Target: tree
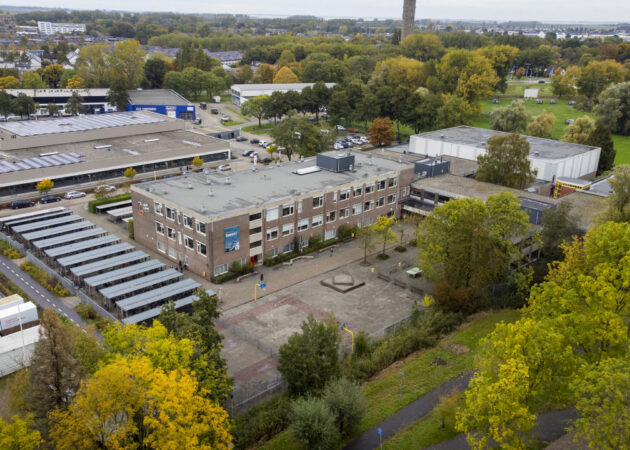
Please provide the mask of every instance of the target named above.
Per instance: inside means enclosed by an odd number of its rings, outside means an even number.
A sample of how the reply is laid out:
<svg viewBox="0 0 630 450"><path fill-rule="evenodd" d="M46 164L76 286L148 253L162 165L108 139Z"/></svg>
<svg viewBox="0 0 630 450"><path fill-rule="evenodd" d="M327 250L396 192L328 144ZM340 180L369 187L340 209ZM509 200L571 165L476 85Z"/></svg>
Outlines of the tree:
<svg viewBox="0 0 630 450"><path fill-rule="evenodd" d="M0 77L0 89L16 89L20 87L20 81L17 77L10 75L8 76Z"/></svg>
<svg viewBox="0 0 630 450"><path fill-rule="evenodd" d="M48 86L42 79L41 75L39 73L32 71L24 72L22 76L22 88L29 89L44 89L48 87Z"/></svg>
<svg viewBox="0 0 630 450"><path fill-rule="evenodd" d="M49 116L55 116L59 115L60 111L60 110L59 106L53 103L49 103L46 107L46 109L48 113Z"/></svg>
<svg viewBox="0 0 630 450"><path fill-rule="evenodd" d="M587 145L591 140L596 127L593 119L587 116L582 116L566 127L564 134L561 140L567 142L578 144Z"/></svg>
<svg viewBox="0 0 630 450"><path fill-rule="evenodd" d="M437 35L430 33L420 33L407 36L401 43L401 51L404 56L426 62L426 61L439 59L444 53L444 48L442 43Z"/></svg>
<svg viewBox="0 0 630 450"><path fill-rule="evenodd" d="M130 185L134 177L136 176L137 172L134 168L130 167L129 167L124 171L123 175L128 179L127 184Z"/></svg>
<svg viewBox="0 0 630 450"><path fill-rule="evenodd" d="M204 391L199 391L195 377L185 370L174 370L166 371L161 368L155 368L147 357L120 357L99 369L80 389L74 402L67 411L57 411L53 412L54 425L51 431L52 442L60 449L81 448L229 448L232 439L229 433L230 427L228 415L219 405L204 397Z"/></svg>
<svg viewBox="0 0 630 450"><path fill-rule="evenodd" d="M245 64L245 65L240 66L238 70L237 75L239 82L245 84L251 82L254 76L254 74L253 70L250 65Z"/></svg>
<svg viewBox="0 0 630 450"><path fill-rule="evenodd" d="M374 228L371 226L366 226L359 229L357 236L359 242L359 246L363 249L364 253L363 265L367 265L367 255L369 251L373 250L375 246L375 242L374 242L376 235Z"/></svg>
<svg viewBox="0 0 630 450"><path fill-rule="evenodd" d="M395 219L384 216L379 216L376 221L372 226L374 227L374 231L376 235L383 245L381 255L385 255L386 245L397 242L397 238L395 233L393 232L392 228L395 223Z"/></svg>
<svg viewBox="0 0 630 450"><path fill-rule="evenodd" d="M523 66L519 67L516 73L516 78L520 80L523 76L524 72L524 68L522 67Z"/></svg>
<svg viewBox="0 0 630 450"><path fill-rule="evenodd" d="M168 89L173 89L185 97L193 99L200 99L205 92L205 97L212 97L227 87L224 80L211 73L205 72L199 69L192 67L187 67L181 72L170 71L165 75L164 87Z"/></svg>
<svg viewBox="0 0 630 450"><path fill-rule="evenodd" d="M335 448L338 444L341 436L335 423L335 416L323 399L310 397L308 398L300 398L295 401L292 406L293 417L291 427L291 432L297 441L301 443L304 448L316 450L329 450Z"/></svg>
<svg viewBox="0 0 630 450"><path fill-rule="evenodd" d="M85 112L85 107L83 104L83 98L75 90L69 98L65 107L65 111L73 116L77 116Z"/></svg>
<svg viewBox="0 0 630 450"><path fill-rule="evenodd" d="M363 393L361 389L357 384L346 378L341 378L328 385L324 393L323 397L326 404L333 414L338 427L341 437L348 437L352 435L357 431L362 420L365 415L367 410Z"/></svg>
<svg viewBox="0 0 630 450"><path fill-rule="evenodd" d="M30 411L34 414L35 423L38 430L46 437L48 427L46 414L55 409L63 410L70 405L84 375L84 369L74 356L74 349L69 334L64 326L52 309L45 309L40 320L40 338L34 349L29 372L29 386L26 396Z"/></svg>
<svg viewBox="0 0 630 450"><path fill-rule="evenodd" d="M441 128L447 128L462 125L469 124L473 114L473 110L466 100L461 97L449 94L444 94L442 97L442 104L437 111L436 127Z"/></svg>
<svg viewBox="0 0 630 450"><path fill-rule="evenodd" d="M605 60L603 61L592 61L582 69L577 84L580 94L584 95L590 98L595 98L607 87L612 84L620 82L624 80L628 71L623 65L613 60Z"/></svg>
<svg viewBox="0 0 630 450"><path fill-rule="evenodd" d="M553 261L560 261L563 255L562 244L569 241L578 234L578 217L572 213L572 204L568 199L560 203L556 209L544 209L542 217L542 224L543 228L542 235L542 249L544 260L550 263Z"/></svg>
<svg viewBox="0 0 630 450"><path fill-rule="evenodd" d="M462 395L461 391L454 389L448 393L441 396L438 404L435 406L434 411L440 416L441 422L441 428L445 428L447 420L452 422L452 426L454 429L457 407Z"/></svg>
<svg viewBox="0 0 630 450"><path fill-rule="evenodd" d="M412 92L425 83L426 79L425 73L423 69L423 63L414 59L403 57L396 57L394 58L389 58L379 62L376 66L369 82L370 87L374 92L380 88L385 87L393 88L398 87L404 88L408 91Z"/></svg>
<svg viewBox="0 0 630 450"><path fill-rule="evenodd" d="M310 314L306 321L301 324L301 333L294 333L279 349L278 369L288 384L288 391L294 395L301 395L311 392L320 392L337 372L338 366L338 357L339 335L337 325L330 319L326 322L319 322Z"/></svg>
<svg viewBox="0 0 630 450"><path fill-rule="evenodd" d="M458 412L457 429L467 434L468 441L473 448L485 448L491 438L504 447L523 448L532 443L531 431L539 414L544 411L576 407L580 416L576 422L578 431L595 440L591 444L596 448L607 448L606 440L623 442L624 434L618 435L618 429L627 428L627 412L619 395L607 388L614 385L617 392L624 393L625 378L616 377L618 366L627 374L629 336L626 318L630 308L626 286L630 283L630 273L626 270L630 248L630 224L609 222L589 231L583 240L576 240L564 246L564 260L552 266L545 282L532 289L528 304L522 311L522 318L514 324L499 324L491 334L482 340L477 373L465 393L465 406Z"/></svg>
<svg viewBox="0 0 630 450"><path fill-rule="evenodd" d="M256 73L258 78L260 78L261 83L269 84L274 82L274 77L275 71L272 65L266 64L261 64L258 68Z"/></svg>
<svg viewBox="0 0 630 450"><path fill-rule="evenodd" d="M192 165L196 168L199 169L203 165L203 161L199 156L195 156L192 161Z"/></svg>
<svg viewBox="0 0 630 450"><path fill-rule="evenodd" d="M56 64L50 64L43 69L42 74L42 79L52 88L57 88L63 74L64 70L63 66Z"/></svg>
<svg viewBox="0 0 630 450"><path fill-rule="evenodd" d="M599 97L598 104L595 106L594 111L597 117L597 124L607 129L613 133L625 135L630 135L630 81L628 82L620 83L612 86L604 90Z"/></svg>
<svg viewBox="0 0 630 450"><path fill-rule="evenodd" d="M41 181L37 183L36 188L41 194L45 194L49 192L54 186L54 182L47 178L41 180Z"/></svg>
<svg viewBox="0 0 630 450"><path fill-rule="evenodd" d="M608 205L604 215L604 220L619 222L630 222L630 165L618 165L613 170L613 177L610 177L608 180L613 192L608 196L607 201Z"/></svg>
<svg viewBox="0 0 630 450"><path fill-rule="evenodd" d="M477 159L479 166L476 178L479 181L483 181L508 187L523 189L529 186L534 180L537 173L536 169L532 170L530 162L528 158L529 154L530 146L525 137L517 134L510 134L508 135L496 135L491 137L488 141L488 145L485 154L479 155Z"/></svg>
<svg viewBox="0 0 630 450"><path fill-rule="evenodd" d="M115 106L117 111L126 111L130 101L128 91L126 87L122 83L118 82L111 86L106 96L106 100L110 105Z"/></svg>
<svg viewBox="0 0 630 450"><path fill-rule="evenodd" d="M496 45L479 48L478 52L489 60L499 79L495 87L496 91L504 92L507 88L507 84L506 80L508 75L512 71L516 57L519 51L518 48L508 45Z"/></svg>
<svg viewBox="0 0 630 450"><path fill-rule="evenodd" d="M551 138L553 128L555 121L555 115L548 113L545 109L541 114L533 117L527 126L527 134L531 136L545 138Z"/></svg>
<svg viewBox="0 0 630 450"><path fill-rule="evenodd" d="M448 283L453 289L468 293L462 298L463 304L445 304L446 299L436 295L436 301L441 308L459 311L474 310L476 306L475 301L483 295L488 285L499 281L506 275L511 260L518 255L518 248L512 243L512 239L522 237L529 228L528 217L521 209L519 203L512 193L504 192L498 194L490 195L485 203L480 199L466 198L452 200L434 209L421 224L418 230L416 241L419 252L418 266L433 283Z"/></svg>
<svg viewBox="0 0 630 450"><path fill-rule="evenodd" d="M597 171L597 175L600 175L605 172L611 170L614 166L614 162L616 155L616 151L614 147L614 142L608 129L598 125L597 124L595 129L591 136L590 140L587 145L601 148Z"/></svg>
<svg viewBox="0 0 630 450"><path fill-rule="evenodd" d="M280 69L275 76L273 80L273 84L294 83L298 83L299 81L298 77L286 66Z"/></svg>
<svg viewBox="0 0 630 450"><path fill-rule="evenodd" d="M144 61L145 53L137 40L128 40L115 43L112 51L106 59L109 70L108 79L111 86L119 83L127 89L133 89L139 87L144 75Z"/></svg>
<svg viewBox="0 0 630 450"><path fill-rule="evenodd" d="M154 58L156 57L147 59L144 65L144 79L147 88L152 89L160 89L163 85L166 72L166 65L165 61L161 58Z"/></svg>
<svg viewBox="0 0 630 450"><path fill-rule="evenodd" d="M6 121L7 116L12 113L13 109L13 100L11 95L4 90L0 90L0 115L4 116Z"/></svg>
<svg viewBox="0 0 630 450"><path fill-rule="evenodd" d="M345 91L339 90L333 90L328 103L327 111L333 124L339 124L341 121L341 119L345 119L347 125L348 120L351 110L348 97Z"/></svg>
<svg viewBox="0 0 630 450"><path fill-rule="evenodd" d="M89 87L106 87L108 83L110 70L108 63L110 52L109 44L104 43L102 44L94 44L81 47L76 65L77 74L84 79Z"/></svg>
<svg viewBox="0 0 630 450"><path fill-rule="evenodd" d="M40 432L36 430L31 430L33 421L30 415L24 420L17 416L13 416L10 422L4 422L0 417L0 448L8 450L34 450L39 449L41 444L44 442L41 438Z"/></svg>
<svg viewBox="0 0 630 450"><path fill-rule="evenodd" d="M11 112L22 117L26 116L30 118L30 115L35 113L37 109L37 105L33 99L33 98L23 93L19 93L13 100L11 104Z"/></svg>
<svg viewBox="0 0 630 450"><path fill-rule="evenodd" d="M557 74L551 77L552 90L555 95L562 97L568 97L577 95L578 81L581 75L581 69L576 66L571 66L566 69L565 74Z"/></svg>
<svg viewBox="0 0 630 450"><path fill-rule="evenodd" d="M323 135L318 128L314 125L305 117L298 118L294 112L290 112L286 119L271 130L270 135L274 138L276 145L284 147L284 152L290 161L292 156L295 152L302 156L313 156L325 150Z"/></svg>
<svg viewBox="0 0 630 450"><path fill-rule="evenodd" d="M384 118L376 118L373 120L368 133L370 143L374 145L381 146L385 146L389 145L393 142L395 138L395 134L393 129L393 125L392 120L386 117Z"/></svg>
<svg viewBox="0 0 630 450"><path fill-rule="evenodd" d="M76 75L75 75L67 79L66 86L64 86L68 89L81 89L86 87L84 81L80 76Z"/></svg>
<svg viewBox="0 0 630 450"><path fill-rule="evenodd" d="M491 129L508 132L523 132L527 127L529 119L529 115L526 109L523 101L515 100L507 106L494 109L490 114Z"/></svg>
<svg viewBox="0 0 630 450"><path fill-rule="evenodd" d="M253 116L257 118L259 122L259 127L263 126L262 125L262 119L267 113L269 101L269 96L265 95L261 95L252 98L248 100L242 105L241 110L242 114L249 116Z"/></svg>

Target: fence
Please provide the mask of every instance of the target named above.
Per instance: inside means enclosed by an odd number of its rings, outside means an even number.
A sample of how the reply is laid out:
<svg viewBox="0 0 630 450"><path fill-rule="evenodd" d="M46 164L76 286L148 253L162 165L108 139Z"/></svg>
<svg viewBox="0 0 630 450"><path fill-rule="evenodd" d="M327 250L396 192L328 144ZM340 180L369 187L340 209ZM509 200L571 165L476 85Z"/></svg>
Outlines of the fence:
<svg viewBox="0 0 630 450"><path fill-rule="evenodd" d="M77 291L75 284L70 280L62 276L49 267L29 251L26 251L26 257L28 261L37 266L48 273L53 279L58 279L61 283L71 294L75 295Z"/></svg>
<svg viewBox="0 0 630 450"><path fill-rule="evenodd" d="M235 387L233 392L231 398L227 400L226 408L232 416L242 415L258 403L271 397L283 393L287 388L287 383L280 375L272 380L264 382L250 383Z"/></svg>
<svg viewBox="0 0 630 450"><path fill-rule="evenodd" d="M25 254L26 249L25 249L24 245L16 241L12 238L1 232L0 233L0 238L4 240L9 243L12 247L19 251L21 254Z"/></svg>
<svg viewBox="0 0 630 450"><path fill-rule="evenodd" d="M398 329L408 325L411 319L411 315L407 317L402 319L388 326L383 328L372 334L373 337L386 337L393 333Z"/></svg>
<svg viewBox="0 0 630 450"><path fill-rule="evenodd" d="M215 322L225 328L229 330L245 341L253 345L260 350L265 353L275 358L278 358L278 353L274 348L267 344L261 341L253 336L241 327L230 322L226 320L218 318Z"/></svg>
<svg viewBox="0 0 630 450"><path fill-rule="evenodd" d="M92 299L81 289L77 289L77 295L82 303L84 303L92 307L102 317L110 319L114 321L118 321L118 319L113 315Z"/></svg>

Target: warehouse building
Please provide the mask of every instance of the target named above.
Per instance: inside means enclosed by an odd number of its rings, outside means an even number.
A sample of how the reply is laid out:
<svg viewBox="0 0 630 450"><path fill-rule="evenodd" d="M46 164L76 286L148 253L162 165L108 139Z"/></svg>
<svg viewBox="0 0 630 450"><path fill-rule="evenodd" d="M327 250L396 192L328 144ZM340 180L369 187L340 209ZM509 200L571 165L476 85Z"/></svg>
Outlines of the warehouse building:
<svg viewBox="0 0 630 450"><path fill-rule="evenodd" d="M0 123L0 197L35 191L35 184L45 177L53 180L56 187L65 187L122 177L126 168L133 167L139 175L191 165L194 157L198 156L206 162L230 160L230 148L228 142L185 129L186 122L146 111L137 111L44 120Z"/></svg>
<svg viewBox="0 0 630 450"><path fill-rule="evenodd" d="M328 152L310 158L226 175L222 173L198 174L144 183L132 186L135 238L139 242L164 254L174 261L183 260L190 270L208 279L225 273L233 263L261 263L267 258L308 246L309 241L314 235L325 241L336 237L340 225L361 226L370 225L381 215L400 217L400 200L408 197L411 183L415 176L413 163L397 161L359 152L346 153Z"/></svg>
<svg viewBox="0 0 630 450"><path fill-rule="evenodd" d="M601 150L600 148L529 136L525 136L530 145L530 152L529 157L531 168L537 170L537 179L550 182L559 177L588 179L595 177ZM447 156L472 161L477 161L477 157L486 153L488 140L493 136L508 134L503 132L466 126L459 126L410 136L409 153L424 155L431 157Z"/></svg>
<svg viewBox="0 0 630 450"><path fill-rule="evenodd" d="M196 120L195 105L174 91L169 89L157 89L145 90L139 89L129 91L129 104L127 108L128 111L149 111L170 117L185 120L192 121Z"/></svg>
<svg viewBox="0 0 630 450"><path fill-rule="evenodd" d="M280 92L285 93L289 91L295 91L299 93L306 87L312 87L315 83L291 83L287 84L235 84L231 86L231 90L232 102L240 107L248 100L257 96L266 95L270 95L274 92ZM334 83L325 83L326 87L331 88L336 84Z"/></svg>

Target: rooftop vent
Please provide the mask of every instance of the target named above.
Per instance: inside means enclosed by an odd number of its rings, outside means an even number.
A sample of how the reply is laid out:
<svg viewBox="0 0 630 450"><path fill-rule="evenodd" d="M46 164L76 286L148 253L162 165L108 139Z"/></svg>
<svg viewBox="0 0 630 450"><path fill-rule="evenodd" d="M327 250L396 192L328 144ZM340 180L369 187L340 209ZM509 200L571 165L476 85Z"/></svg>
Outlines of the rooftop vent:
<svg viewBox="0 0 630 450"><path fill-rule="evenodd" d="M444 134L440 134L440 138L443 139L445 139L445 135Z"/></svg>
<svg viewBox="0 0 630 450"><path fill-rule="evenodd" d="M159 141L159 138L155 138L153 139L146 139L142 142L147 143L155 142Z"/></svg>
<svg viewBox="0 0 630 450"><path fill-rule="evenodd" d="M206 184L208 185L212 185L212 179L209 177L207 177L206 180Z"/></svg>
<svg viewBox="0 0 630 450"><path fill-rule="evenodd" d="M210 197L214 197L214 193L212 189L211 188L208 192L208 194Z"/></svg>
<svg viewBox="0 0 630 450"><path fill-rule="evenodd" d="M187 185L187 188L191 190L193 189L193 187L192 183L189 182Z"/></svg>
<svg viewBox="0 0 630 450"><path fill-rule="evenodd" d="M540 152L536 151L534 151L533 154L533 156L538 157L540 156Z"/></svg>
<svg viewBox="0 0 630 450"><path fill-rule="evenodd" d="M487 146L486 145L486 142L485 141L481 141L480 145L483 147Z"/></svg>
<svg viewBox="0 0 630 450"><path fill-rule="evenodd" d="M112 145L97 145L93 147L96 149L108 149L112 147Z"/></svg>
<svg viewBox="0 0 630 450"><path fill-rule="evenodd" d="M205 213L206 210L205 205L202 205L201 208L201 212L204 213Z"/></svg>
<svg viewBox="0 0 630 450"><path fill-rule="evenodd" d="M182 140L182 143L193 146L199 147L202 145L196 142L186 140Z"/></svg>
<svg viewBox="0 0 630 450"><path fill-rule="evenodd" d="M225 179L225 183L226 185L230 185L231 184L231 180L230 177L226 177Z"/></svg>

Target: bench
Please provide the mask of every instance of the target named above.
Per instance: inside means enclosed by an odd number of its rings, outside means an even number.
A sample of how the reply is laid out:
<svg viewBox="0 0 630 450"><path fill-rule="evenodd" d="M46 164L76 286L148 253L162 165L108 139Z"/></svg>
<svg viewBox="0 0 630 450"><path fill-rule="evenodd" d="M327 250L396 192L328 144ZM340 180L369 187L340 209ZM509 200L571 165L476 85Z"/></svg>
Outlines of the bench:
<svg viewBox="0 0 630 450"><path fill-rule="evenodd" d="M382 273L377 273L377 278L381 279L387 282L389 282L390 281L390 277L388 275L380 274Z"/></svg>
<svg viewBox="0 0 630 450"><path fill-rule="evenodd" d="M414 286L410 286L409 288L411 292L416 294L423 295L426 293L421 289Z"/></svg>

